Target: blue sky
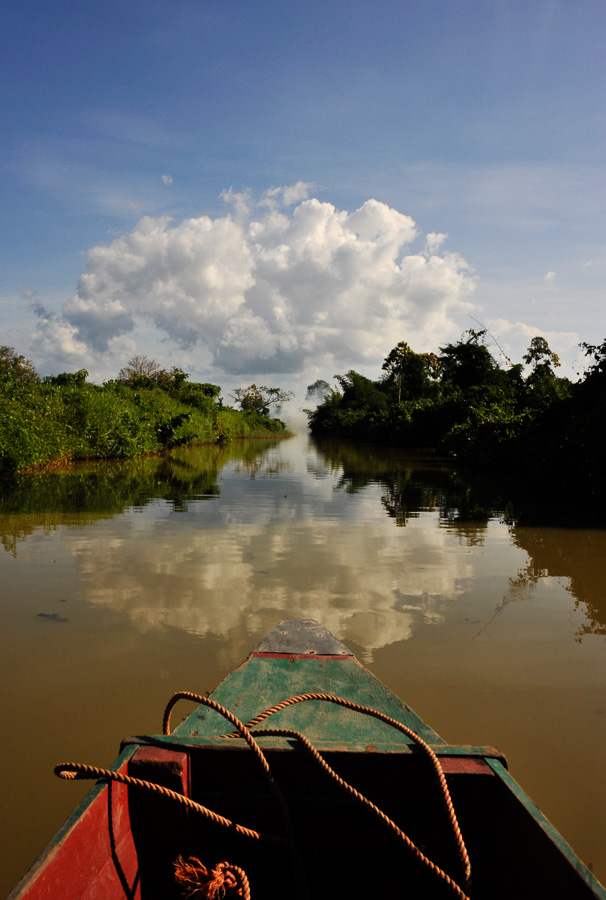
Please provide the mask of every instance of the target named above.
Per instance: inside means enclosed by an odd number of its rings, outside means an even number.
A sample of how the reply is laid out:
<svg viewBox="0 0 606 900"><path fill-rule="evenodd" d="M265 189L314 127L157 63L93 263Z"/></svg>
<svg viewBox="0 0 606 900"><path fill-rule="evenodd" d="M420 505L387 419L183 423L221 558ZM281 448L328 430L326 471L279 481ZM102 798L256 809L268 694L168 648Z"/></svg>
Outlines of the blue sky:
<svg viewBox="0 0 606 900"><path fill-rule="evenodd" d="M481 321L516 363L535 334L543 334L563 359L567 375L580 367L579 341L600 342L606 337L604 234L605 60L606 6L599 2L431 0L422 4L355 0L305 3L227 0L22 1L5 7L2 54L0 341L31 357L42 374L87 367L95 381L113 376L134 353L146 353L167 365L180 364L196 378L228 385L254 381L296 386L352 368L377 376L383 356L401 339L417 350L434 350Z"/></svg>

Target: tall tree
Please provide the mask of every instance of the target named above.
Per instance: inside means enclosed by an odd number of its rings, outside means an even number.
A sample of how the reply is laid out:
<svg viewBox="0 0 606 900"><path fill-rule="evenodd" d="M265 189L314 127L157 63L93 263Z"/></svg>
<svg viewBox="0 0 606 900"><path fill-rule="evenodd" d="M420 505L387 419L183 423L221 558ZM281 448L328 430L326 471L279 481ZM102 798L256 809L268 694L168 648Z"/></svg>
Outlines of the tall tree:
<svg viewBox="0 0 606 900"><path fill-rule="evenodd" d="M425 395L428 391L432 378L436 377L439 370L438 360L436 354L418 354L411 349L407 342L401 341L389 352L382 365L382 370L386 372L385 383L396 385L398 393L398 404L402 399L402 395L407 399L413 399Z"/></svg>
<svg viewBox="0 0 606 900"><path fill-rule="evenodd" d="M270 406L275 405L280 406L285 402L289 401L294 393L277 388L264 386L257 387L255 383L245 388L237 388L231 396L239 403L242 410L247 411L255 411L268 416Z"/></svg>
<svg viewBox="0 0 606 900"><path fill-rule="evenodd" d="M450 344L440 348L441 353L439 358L442 382L464 391L472 387L485 385L493 382L500 369L484 342L485 330L477 331L473 329L469 329L456 344Z"/></svg>
<svg viewBox="0 0 606 900"><path fill-rule="evenodd" d="M308 385L305 397L305 400L314 400L321 402L331 390L330 385L324 379L317 379L313 384Z"/></svg>
<svg viewBox="0 0 606 900"><path fill-rule="evenodd" d="M137 378L146 377L152 379L162 371L161 367L157 361L144 355L136 355L129 360L126 366L121 369L118 377L120 381L131 383Z"/></svg>
<svg viewBox="0 0 606 900"><path fill-rule="evenodd" d="M537 336L532 339L527 352L523 359L526 364L534 364L535 370L540 366L549 370L550 374L554 375L552 367L559 367L561 364L558 355L550 349L547 340L541 336Z"/></svg>
<svg viewBox="0 0 606 900"><path fill-rule="evenodd" d="M156 360L143 355L137 355L130 360L125 367L121 369L118 376L119 380L131 385L144 384L146 380L150 380L164 388L173 386L178 388L186 382L189 377L188 373L184 372L181 368L174 366L168 371L160 366Z"/></svg>
<svg viewBox="0 0 606 900"><path fill-rule="evenodd" d="M341 403L342 409L349 409L373 411L378 411L388 406L386 394L376 383L354 370L350 370L344 375L334 375L335 379L339 382L343 392Z"/></svg>
<svg viewBox="0 0 606 900"><path fill-rule="evenodd" d="M9 346L0 346L0 378L5 378L28 383L37 383L40 379L31 361L25 358L23 355L17 354L14 348Z"/></svg>
<svg viewBox="0 0 606 900"><path fill-rule="evenodd" d="M523 358L525 364L532 364L533 368L526 380L527 395L532 406L538 409L543 409L552 405L556 400L565 398L569 395L571 387L569 380L565 378L557 378L553 368L560 367L560 361L558 355L550 349L547 340L540 336L535 336L532 340L527 352Z"/></svg>

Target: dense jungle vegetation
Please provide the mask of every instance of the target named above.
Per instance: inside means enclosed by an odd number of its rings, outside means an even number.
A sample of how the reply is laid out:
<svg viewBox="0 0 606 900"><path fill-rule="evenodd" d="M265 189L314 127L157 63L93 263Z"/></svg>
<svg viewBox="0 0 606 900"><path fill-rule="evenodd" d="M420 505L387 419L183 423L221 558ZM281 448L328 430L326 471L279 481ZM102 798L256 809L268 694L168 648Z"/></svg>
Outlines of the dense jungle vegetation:
<svg viewBox="0 0 606 900"><path fill-rule="evenodd" d="M168 449L185 444L205 443L210 444L224 443L236 438L284 436L287 430L281 420L269 418L269 405L286 401L289 396L278 389L250 386L237 397L241 410L223 406L220 388L214 384L190 382L186 373L175 367L168 372L146 357L134 357L116 379L98 385L87 382L87 370L39 378L31 362L8 347L0 347L0 476L75 459L126 458Z"/></svg>
<svg viewBox="0 0 606 900"><path fill-rule="evenodd" d="M606 440L606 340L599 346L581 344L591 362L583 377L576 383L555 374L560 361L543 337L534 337L521 364L499 365L485 343L486 331L470 330L458 342L441 347L439 353L416 353L402 341L386 356L379 379L373 381L352 370L335 378L341 389L332 389L322 380L308 387L308 396L322 399L316 409L308 412L313 435L362 439L426 450L452 459L476 473L497 473L508 480L511 488L525 494L526 501L534 496L537 507L549 496L559 509L555 516L568 517L572 507L584 509L582 519L605 520L602 501L606 496L606 471L604 467Z"/></svg>

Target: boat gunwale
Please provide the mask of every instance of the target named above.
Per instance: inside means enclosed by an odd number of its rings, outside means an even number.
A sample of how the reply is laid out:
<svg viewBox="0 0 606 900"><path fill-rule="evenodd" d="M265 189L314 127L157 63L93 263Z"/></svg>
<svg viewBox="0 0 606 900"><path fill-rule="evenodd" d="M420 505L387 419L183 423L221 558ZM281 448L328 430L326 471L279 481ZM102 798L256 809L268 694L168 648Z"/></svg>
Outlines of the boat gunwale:
<svg viewBox="0 0 606 900"><path fill-rule="evenodd" d="M509 791L531 819L545 834L547 838L555 847L582 880L588 888L594 892L595 897L606 900L606 889L582 860L578 856L574 850L558 830L505 767L496 759L488 758L486 762L494 772L505 789Z"/></svg>
<svg viewBox="0 0 606 900"><path fill-rule="evenodd" d="M121 751L133 745L137 747L152 746L177 750L204 750L245 752L250 754L250 747L235 740L228 740L227 735L172 735L132 735L124 739L121 744ZM395 742L374 741L372 745L362 741L351 741L343 742L326 740L314 742L314 747L321 752L334 753L376 755L386 754L397 756L422 758L425 754L421 748L413 742ZM508 766L506 757L498 748L491 746L461 745L440 744L427 744L436 756L442 758L493 759L499 761L507 770ZM284 736L256 736L253 729L252 734L261 747L267 750L290 752L298 746L296 738Z"/></svg>

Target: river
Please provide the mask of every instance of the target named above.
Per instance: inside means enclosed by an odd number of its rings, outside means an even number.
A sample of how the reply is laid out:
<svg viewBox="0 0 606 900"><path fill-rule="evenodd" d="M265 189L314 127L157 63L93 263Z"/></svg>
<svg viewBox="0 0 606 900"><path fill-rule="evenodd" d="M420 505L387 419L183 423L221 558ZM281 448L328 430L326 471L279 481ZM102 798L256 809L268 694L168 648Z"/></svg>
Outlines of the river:
<svg viewBox="0 0 606 900"><path fill-rule="evenodd" d="M606 875L606 531L522 526L509 522L506 501L470 488L450 467L397 450L333 442L316 444L304 432L293 439L175 450L168 456L85 466L17 479L0 491L0 690L2 698L0 896L6 895L87 789L84 785L61 782L52 774L55 763L75 760L103 766L114 760L122 736L160 731L163 707L174 690L211 691L266 633L283 619L314 618L324 623L449 743L491 744L506 752L512 773L602 882Z"/></svg>

